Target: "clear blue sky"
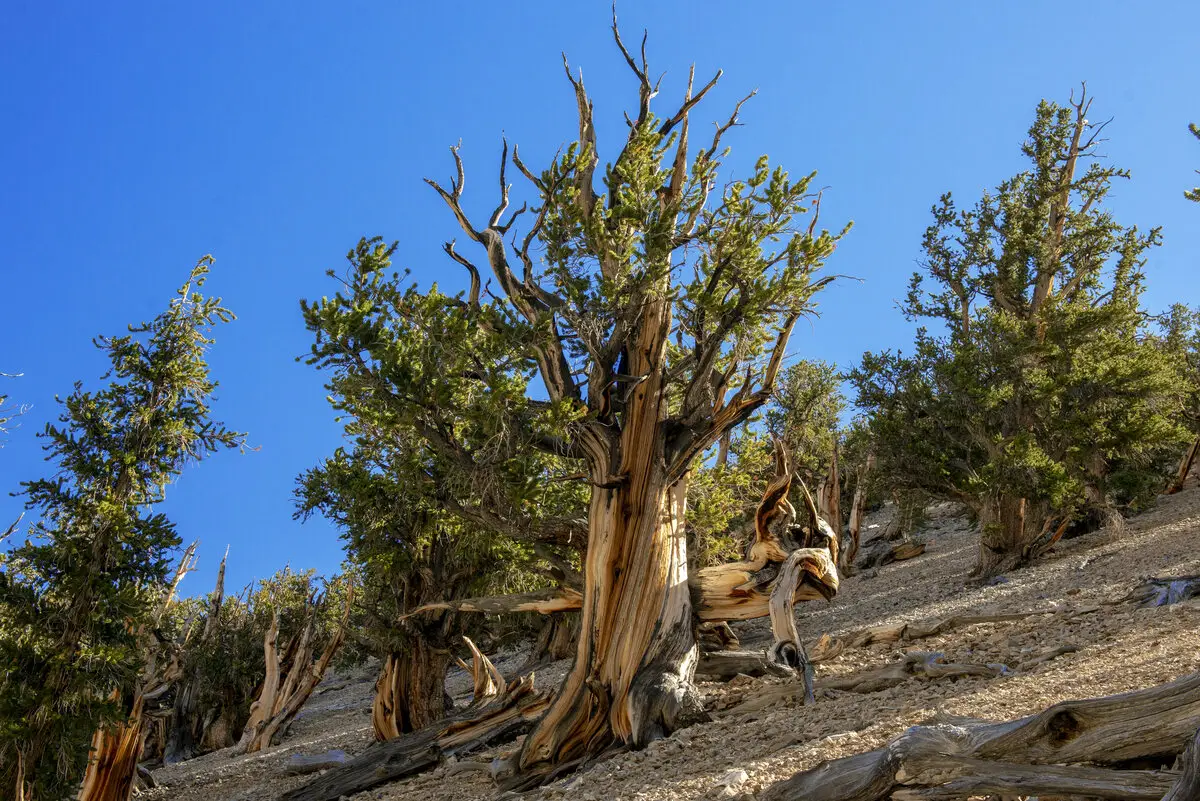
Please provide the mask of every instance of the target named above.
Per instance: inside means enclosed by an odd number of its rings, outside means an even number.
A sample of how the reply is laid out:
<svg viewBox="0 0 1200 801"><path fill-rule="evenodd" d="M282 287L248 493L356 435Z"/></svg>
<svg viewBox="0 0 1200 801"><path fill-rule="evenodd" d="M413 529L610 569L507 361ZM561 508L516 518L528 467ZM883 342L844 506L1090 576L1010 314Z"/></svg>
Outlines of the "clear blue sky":
<svg viewBox="0 0 1200 801"><path fill-rule="evenodd" d="M429 3L373 2L73 2L6 0L0 4L0 290L0 371L25 373L5 388L34 407L0 453L0 523L15 518L21 504L6 493L47 470L35 437L77 378L94 384L106 367L90 338L156 314L199 256L212 252L218 261L209 285L240 317L219 331L210 364L220 382L218 416L262 447L257 453L221 455L187 472L165 504L184 540L201 539L201 569L187 580L187 593L207 592L225 544L232 544L228 579L235 587L289 563L331 571L342 559L337 533L321 521L292 522L292 479L340 443L318 374L293 360L309 348L297 301L331 290L324 275L362 234L400 240L398 261L422 281L460 288L462 272L441 254L440 243L455 235L453 222L421 177L449 177L448 145L463 139L469 201L490 210L502 131L536 164L574 136L573 100L561 69L560 50L582 68L596 103L603 147L613 143L636 86L611 43L607 2ZM821 295L822 316L793 340L796 353L849 366L866 350L904 345L911 332L894 307L913 268L930 207L946 189L968 202L1021 167L1018 145L1042 96L1063 101L1082 78L1096 97L1093 118L1114 116L1107 153L1135 177L1117 188L1112 204L1122 222L1164 226L1166 244L1151 257L1149 307L1199 301L1200 210L1181 197L1200 164L1200 145L1185 131L1188 120L1200 121L1200 3L1125 3L637 3L627 0L619 10L627 42L649 29L651 71L667 70L662 108L674 101L693 61L701 78L722 67L726 76L693 121L722 119L738 96L759 88L731 141L740 167L764 152L796 173L817 169L827 192L823 213L831 227L851 218L856 224L829 269L859 277Z"/></svg>

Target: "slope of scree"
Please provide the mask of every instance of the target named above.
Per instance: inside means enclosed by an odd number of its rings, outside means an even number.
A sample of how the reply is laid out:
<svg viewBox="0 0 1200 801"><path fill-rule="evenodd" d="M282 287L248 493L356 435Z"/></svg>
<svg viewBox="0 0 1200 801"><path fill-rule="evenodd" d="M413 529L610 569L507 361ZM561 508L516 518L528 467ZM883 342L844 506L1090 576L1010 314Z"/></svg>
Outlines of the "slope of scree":
<svg viewBox="0 0 1200 801"><path fill-rule="evenodd" d="M700 685L714 721L684 730L641 751L621 754L521 797L535 799L634 799L649 801L708 798L733 771L747 774L732 796L751 794L822 761L877 748L908 727L941 715L1005 720L1040 711L1056 701L1111 694L1159 684L1200 669L1200 598L1166 607L1139 608L1132 604L1096 606L1123 598L1143 576L1200 574L1200 488L1174 495L1161 497L1155 509L1129 521L1127 533L1115 541L1103 531L1062 543L1036 566L1006 575L1004 581L988 586L967 585L966 577L975 556L976 534L947 507L935 508L922 537L930 544L925 556L845 579L839 596L829 605L808 604L799 609L799 630L810 642L826 631L836 637L858 629L932 618L1020 611L1046 612L1015 621L967 626L921 640L848 649L817 667L818 680L877 668L913 650L943 652L947 662L1006 665L1016 672L999 678L913 679L869 694L818 689L818 706L806 708L790 697L763 705L762 698L778 697L784 680L739 678L729 683ZM312 778L285 774L289 756L341 749L356 755L370 742L370 707L375 667L367 666L350 674L330 677L309 702L282 745L247 757L220 752L156 771L160 787L141 797L187 801L266 801ZM356 801L371 799L437 801L494 798L497 793L483 765L451 765L352 797ZM734 626L746 647L758 647L770 637L764 620ZM456 670L449 679L451 693L462 703L470 696L470 677ZM539 673L538 686L556 686L568 666L562 661ZM495 659L502 672L516 669L525 655L511 652ZM514 747L511 743L478 759L485 761ZM1055 650L1066 652L1037 663Z"/></svg>

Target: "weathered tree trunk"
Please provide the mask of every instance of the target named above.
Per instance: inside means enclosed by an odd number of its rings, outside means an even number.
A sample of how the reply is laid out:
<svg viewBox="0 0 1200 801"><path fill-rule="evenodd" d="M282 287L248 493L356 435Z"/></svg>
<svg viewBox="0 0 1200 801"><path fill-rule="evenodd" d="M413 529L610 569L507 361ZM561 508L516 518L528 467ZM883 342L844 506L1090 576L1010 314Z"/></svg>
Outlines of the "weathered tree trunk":
<svg viewBox="0 0 1200 801"><path fill-rule="evenodd" d="M1043 553L1059 540L1065 531L1068 520L1054 520L1045 504L1011 496L1002 496L990 501L979 513L981 533L979 559L971 574L983 578L992 577L1028 563Z"/></svg>
<svg viewBox="0 0 1200 801"><path fill-rule="evenodd" d="M179 682L171 712L167 720L167 737L162 756L164 764L172 764L195 757L198 753L205 735L205 722L202 718L204 712L196 708L197 697L200 692L200 675L186 676ZM224 582L228 553L228 547L219 567L205 625L196 648L207 649L219 631L221 613L224 597Z"/></svg>
<svg viewBox="0 0 1200 801"><path fill-rule="evenodd" d="M376 685L372 713L372 723L375 739L383 742L426 727L443 718L447 711L445 700L445 676L452 657L447 649L434 648L423 638L411 638L406 651L390 653L385 659Z"/></svg>
<svg viewBox="0 0 1200 801"><path fill-rule="evenodd" d="M842 529L842 519L840 507L841 489L841 483L839 465L839 449L835 434L833 444L832 455L828 473L819 486L817 496L818 509L821 516L829 525L833 532L840 538Z"/></svg>
<svg viewBox="0 0 1200 801"><path fill-rule="evenodd" d="M261 692L251 708L250 716L238 745L244 753L254 753L272 745L275 740L284 734L294 718L323 677L333 657L344 641L354 592L348 587L342 620L318 660L312 663L313 644L312 639L316 624L315 602L311 602L302 629L294 638L281 659L276 648L279 621L277 613L264 639L264 652L266 660L266 678Z"/></svg>
<svg viewBox="0 0 1200 801"><path fill-rule="evenodd" d="M526 773L540 763L556 765L595 753L614 740L637 748L671 732L689 719L703 714L691 681L697 655L688 587L683 523L686 506L687 479L667 484L660 468L665 458L652 447L639 454L636 442L644 436L654 442L661 440L651 432L640 434L642 427L652 428L655 421L631 421L624 436L629 439L627 479L619 488L594 490L589 516L589 544L585 569L587 577L576 660L557 698L524 743L517 767Z"/></svg>
<svg viewBox="0 0 1200 801"><path fill-rule="evenodd" d="M853 564L858 555L860 548L862 527L865 517L867 496L866 491L867 478L874 464L874 455L870 454L864 465L860 465L856 472L856 484L850 511L845 546L839 550L839 569L844 575Z"/></svg>
<svg viewBox="0 0 1200 801"><path fill-rule="evenodd" d="M518 673L525 673L541 664L566 658L574 654L576 642L579 634L579 615L562 612L555 612L548 615L524 665L519 669Z"/></svg>
<svg viewBox="0 0 1200 801"><path fill-rule="evenodd" d="M1193 740L1200 723L1200 676L1199 672L1153 688L1101 698L1059 703L1036 715L1009 722L958 721L953 724L912 727L882 749L827 762L770 787L760 798L764 801L881 801L885 799L956 799L982 795L1060 796L1117 799L1167 799L1190 772L1194 784L1195 762L1187 764L1183 775L1168 772L1098 768L1090 765L1119 767L1135 759L1154 759L1168 764Z"/></svg>
<svg viewBox="0 0 1200 801"><path fill-rule="evenodd" d="M1165 491L1168 494L1175 494L1182 490L1200 451L1200 438L1197 438L1189 447L1182 457L1175 476Z"/></svg>
<svg viewBox="0 0 1200 801"><path fill-rule="evenodd" d="M636 335L625 352L626 374L642 377L628 389L619 439L608 457L596 453L588 460L592 492L588 518L588 543L580 634L574 663L549 709L524 742L514 767L534 780L545 769L597 753L614 741L638 748L703 715L699 697L691 683L698 652L694 638L692 604L688 587L685 528L688 477L670 479L663 426L667 413L663 381L671 310L666 298L647 299Z"/></svg>
<svg viewBox="0 0 1200 801"><path fill-rule="evenodd" d="M137 773L137 763L142 751L143 721L143 697L139 694L135 699L129 719L111 727L98 729L93 736L91 747L92 752L77 801L126 801L130 798Z"/></svg>

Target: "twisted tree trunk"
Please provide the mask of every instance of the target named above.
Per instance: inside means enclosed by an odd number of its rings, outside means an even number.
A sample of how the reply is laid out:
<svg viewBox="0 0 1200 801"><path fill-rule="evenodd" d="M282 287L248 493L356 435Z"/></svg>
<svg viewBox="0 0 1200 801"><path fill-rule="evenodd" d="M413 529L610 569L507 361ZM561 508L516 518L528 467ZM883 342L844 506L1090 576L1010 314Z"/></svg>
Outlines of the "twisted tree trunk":
<svg viewBox="0 0 1200 801"><path fill-rule="evenodd" d="M305 622L300 632L294 637L282 657L278 653L277 646L279 615L275 615L270 628L264 638L264 649L267 668L263 688L251 709L250 716L238 745L244 754L254 753L272 745L277 738L282 737L301 708L323 677L330 663L344 641L353 597L353 589L348 587L342 620L317 661L312 661L314 644L312 640L316 624L316 600L310 600Z"/></svg>
<svg viewBox="0 0 1200 801"><path fill-rule="evenodd" d="M445 677L451 658L449 650L432 647L425 639L413 638L405 651L391 653L385 658L375 689L375 695L372 707L372 725L376 741L385 741L430 725L446 715Z"/></svg>
<svg viewBox="0 0 1200 801"><path fill-rule="evenodd" d="M140 693L136 696L129 719L111 727L97 729L93 737L91 746L92 752L77 801L126 801L130 798L137 773L137 765L142 749L144 700Z"/></svg>

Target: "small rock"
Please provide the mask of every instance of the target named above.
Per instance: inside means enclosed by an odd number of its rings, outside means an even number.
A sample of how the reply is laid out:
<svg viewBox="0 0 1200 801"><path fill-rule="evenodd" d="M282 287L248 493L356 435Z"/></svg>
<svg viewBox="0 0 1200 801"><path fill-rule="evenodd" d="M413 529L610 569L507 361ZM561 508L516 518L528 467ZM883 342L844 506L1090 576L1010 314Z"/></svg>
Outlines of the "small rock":
<svg viewBox="0 0 1200 801"><path fill-rule="evenodd" d="M749 778L748 773L740 768L728 772L708 793L707 797L711 799L733 799L739 796L741 788Z"/></svg>
<svg viewBox="0 0 1200 801"><path fill-rule="evenodd" d="M1010 579L1002 575L998 575L993 577L986 582L985 586L995 586L1010 583Z"/></svg>

